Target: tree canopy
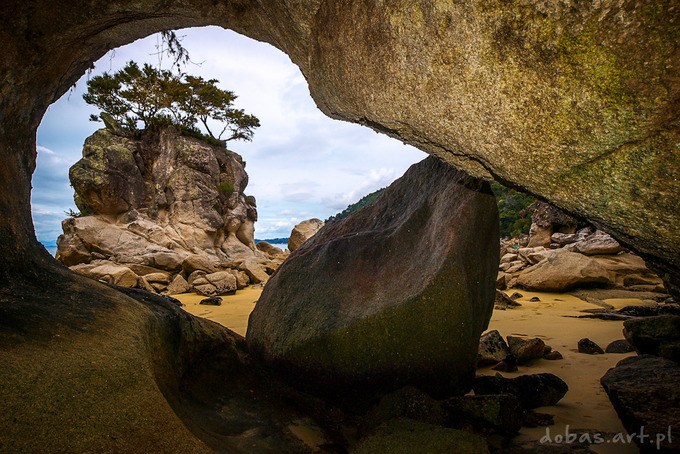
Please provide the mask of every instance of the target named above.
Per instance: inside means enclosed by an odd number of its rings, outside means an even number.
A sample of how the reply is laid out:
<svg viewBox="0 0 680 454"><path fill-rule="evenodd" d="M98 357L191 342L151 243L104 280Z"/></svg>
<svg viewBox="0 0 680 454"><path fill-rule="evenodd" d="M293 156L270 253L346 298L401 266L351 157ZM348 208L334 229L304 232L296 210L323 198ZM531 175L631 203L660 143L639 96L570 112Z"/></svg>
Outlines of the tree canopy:
<svg viewBox="0 0 680 454"><path fill-rule="evenodd" d="M205 129L212 141L251 140L255 129L261 125L255 116L246 113L241 109L236 109L233 104L237 97L233 92L218 88L216 79L206 80L202 78L181 73L175 74L168 70L157 69L147 63L140 68L137 63L131 61L122 69L112 74L106 72L87 81L88 92L82 96L86 102L98 107L113 118L124 128L133 132L141 121L144 129L156 126L175 125L188 135L202 135L197 126L199 122ZM222 123L221 130L216 135L209 125L209 119ZM93 115L90 119L97 121L97 117Z"/></svg>

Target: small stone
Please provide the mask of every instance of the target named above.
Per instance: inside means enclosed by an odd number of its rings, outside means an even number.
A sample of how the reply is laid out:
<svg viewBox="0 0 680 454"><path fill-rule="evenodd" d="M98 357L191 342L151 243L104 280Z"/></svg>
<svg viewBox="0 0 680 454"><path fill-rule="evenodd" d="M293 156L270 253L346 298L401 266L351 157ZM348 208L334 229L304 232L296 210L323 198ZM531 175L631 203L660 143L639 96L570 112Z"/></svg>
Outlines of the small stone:
<svg viewBox="0 0 680 454"><path fill-rule="evenodd" d="M493 330L482 335L480 339L477 360L477 367L483 367L495 364L507 357L510 352L508 345L497 330Z"/></svg>
<svg viewBox="0 0 680 454"><path fill-rule="evenodd" d="M604 352L599 345L587 338L584 338L578 341L578 352L588 354L604 354Z"/></svg>
<svg viewBox="0 0 680 454"><path fill-rule="evenodd" d="M531 428L540 427L545 427L554 425L554 415L532 411L530 410L525 412L522 426Z"/></svg>
<svg viewBox="0 0 680 454"><path fill-rule="evenodd" d="M560 352L556 351L551 351L544 354L543 358L547 360L559 360L563 359L563 355Z"/></svg>
<svg viewBox="0 0 680 454"><path fill-rule="evenodd" d="M213 296L215 297L204 298L206 299L201 300L199 304L204 305L209 305L220 306L222 303L222 298L218 296Z"/></svg>
<svg viewBox="0 0 680 454"><path fill-rule="evenodd" d="M514 372L518 371L517 363L517 359L513 354L508 355L491 369L494 370L504 372Z"/></svg>
<svg viewBox="0 0 680 454"><path fill-rule="evenodd" d="M529 302L539 302L541 301L539 297L531 297L533 298L529 299Z"/></svg>
<svg viewBox="0 0 680 454"><path fill-rule="evenodd" d="M518 292L515 292L509 297L514 300L514 299L518 299L523 297L523 295L522 294Z"/></svg>
<svg viewBox="0 0 680 454"><path fill-rule="evenodd" d="M544 355L546 347L545 343L540 338L526 339L514 336L508 336L507 341L512 354L517 357L517 362L520 364L526 364L533 360L540 358Z"/></svg>
<svg viewBox="0 0 680 454"><path fill-rule="evenodd" d="M607 353L627 353L635 351L633 348L625 339L622 339L611 342L606 348L605 351Z"/></svg>

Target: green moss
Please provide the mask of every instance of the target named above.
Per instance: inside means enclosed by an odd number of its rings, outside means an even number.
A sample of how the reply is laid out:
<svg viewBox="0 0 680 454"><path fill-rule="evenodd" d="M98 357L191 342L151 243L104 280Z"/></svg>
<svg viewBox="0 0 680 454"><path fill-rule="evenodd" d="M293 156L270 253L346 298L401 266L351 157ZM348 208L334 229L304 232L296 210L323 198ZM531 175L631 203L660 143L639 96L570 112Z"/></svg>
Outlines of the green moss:
<svg viewBox="0 0 680 454"><path fill-rule="evenodd" d="M433 283L417 297L357 321L346 327L331 330L324 335L317 335L310 341L298 343L282 356L296 364L304 364L311 374L332 376L334 380L345 379L349 382L384 379L384 374L393 374L397 370L400 377L419 376L429 376L431 381L422 385L439 390L446 388L454 392L466 392L474 375L474 361L477 351L477 345L469 339L477 339L486 325L491 314L492 302L477 301L479 308L467 301L472 296L460 282L452 286L449 282ZM450 279L466 280L462 270L455 278L448 274Z"/></svg>
<svg viewBox="0 0 680 454"><path fill-rule="evenodd" d="M486 441L481 436L462 431L424 423L415 420L400 418L388 422L380 426L374 434L361 441L354 451L354 454L372 454L379 453L402 454L458 453L465 454L485 454L489 452Z"/></svg>
<svg viewBox="0 0 680 454"><path fill-rule="evenodd" d="M219 184L217 188L220 193L229 194L233 193L234 191L234 187L233 183L229 182L224 182Z"/></svg>

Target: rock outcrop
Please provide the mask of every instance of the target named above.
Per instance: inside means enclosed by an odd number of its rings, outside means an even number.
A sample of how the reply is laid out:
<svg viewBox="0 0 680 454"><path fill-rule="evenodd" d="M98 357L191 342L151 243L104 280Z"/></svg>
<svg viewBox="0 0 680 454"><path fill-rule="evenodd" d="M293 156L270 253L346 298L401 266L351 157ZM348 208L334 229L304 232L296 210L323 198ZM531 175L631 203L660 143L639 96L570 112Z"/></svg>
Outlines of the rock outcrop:
<svg viewBox="0 0 680 454"><path fill-rule="evenodd" d="M288 242L288 249L292 252L298 248L306 241L318 232L323 226L324 222L318 219L315 218L303 221L295 226L291 232Z"/></svg>
<svg viewBox="0 0 680 454"><path fill-rule="evenodd" d="M676 315L662 315L646 318L634 319L624 322L624 328L623 332L626 339L639 354L649 354L666 358L680 363L680 316Z"/></svg>
<svg viewBox="0 0 680 454"><path fill-rule="evenodd" d="M223 147L210 145L197 139L181 136L172 126L157 132L145 132L140 139L116 134L109 129L99 130L86 140L82 159L72 166L69 174L81 216L68 219L62 223L64 234L58 238L57 258L77 272L105 282L128 287L136 286L139 278L145 277L140 286L151 291L167 291L171 282L175 283L169 291L187 290L177 276L187 281L194 271L202 271L205 275L188 283L193 290L208 296L236 290L249 282L263 282L286 256L256 250L253 235L257 213L255 199L244 194L248 179L241 157ZM237 283L240 272L244 275L241 284Z"/></svg>
<svg viewBox="0 0 680 454"><path fill-rule="evenodd" d="M627 432L640 434L642 429L648 438L635 437L634 440L644 453L659 452L680 453L680 439L676 434L680 433L680 419L677 412L680 407L680 365L676 362L656 356L643 355L624 359L606 373L600 380Z"/></svg>
<svg viewBox="0 0 680 454"><path fill-rule="evenodd" d="M497 288L505 288L517 286L532 290L561 292L576 288L595 287L612 287L629 290L665 293L666 291L661 278L648 268L644 260L626 249L611 236L590 226L576 229L577 221L550 204L536 201L530 208L534 217L529 237L522 239L518 238L502 242Z"/></svg>
<svg viewBox="0 0 680 454"><path fill-rule="evenodd" d="M359 210L342 220L328 224L290 256L268 283L250 317L247 338L251 353L325 392L341 394L345 390L361 392L377 388L386 389L412 384L436 394L461 393L469 390L474 374L479 337L487 325L494 302L498 242L498 216L495 202L487 184L445 165L435 158L429 158L413 166L372 204Z"/></svg>
<svg viewBox="0 0 680 454"><path fill-rule="evenodd" d="M0 435L2 452L106 452L127 453L150 452L166 453L263 452L312 452L312 448L291 436L286 428L297 418L310 418L311 414L290 403L292 389L263 373L257 365L249 361L242 337L215 323L188 314L168 298L134 289L119 290L68 271L61 266L58 271L34 280L33 290L27 293L16 279L8 284L11 293L0 293L0 403ZM222 409L227 406L231 411L225 414Z"/></svg>

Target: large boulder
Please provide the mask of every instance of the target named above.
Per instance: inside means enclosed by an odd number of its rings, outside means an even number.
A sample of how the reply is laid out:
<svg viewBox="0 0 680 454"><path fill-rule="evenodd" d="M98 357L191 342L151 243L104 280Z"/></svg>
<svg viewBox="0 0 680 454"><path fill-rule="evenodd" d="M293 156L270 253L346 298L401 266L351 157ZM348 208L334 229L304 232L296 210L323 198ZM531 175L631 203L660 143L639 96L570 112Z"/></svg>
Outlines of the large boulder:
<svg viewBox="0 0 680 454"><path fill-rule="evenodd" d="M429 158L413 166L372 204L357 211L343 220L328 224L288 258L266 286L250 318L247 339L252 354L298 377L321 387L320 391L341 393L343 389L395 388L411 383L436 394L468 391L473 378L480 334L486 328L493 307L498 259L498 216L494 198L487 184L442 163L437 158Z"/></svg>
<svg viewBox="0 0 680 454"><path fill-rule="evenodd" d="M680 316L676 315L661 315L659 316L627 320L624 324L624 328L623 332L626 339L638 353L660 356L680 363Z"/></svg>
<svg viewBox="0 0 680 454"><path fill-rule="evenodd" d="M680 439L677 435L680 431L680 419L678 411L680 407L680 364L664 358L646 355L641 355L624 359L606 373L600 381L628 433L641 433L642 428L650 438L633 437L635 442L643 452L680 452Z"/></svg>
<svg viewBox="0 0 680 454"><path fill-rule="evenodd" d="M290 252L294 251L302 245L306 241L318 232L323 226L324 222L315 218L303 221L295 226L291 232L288 242L288 248Z"/></svg>
<svg viewBox="0 0 680 454"><path fill-rule="evenodd" d="M606 286L614 283L612 274L595 260L582 254L562 250L558 250L549 255L546 259L520 273L517 281L518 285L530 290L562 292L575 287L599 285Z"/></svg>

